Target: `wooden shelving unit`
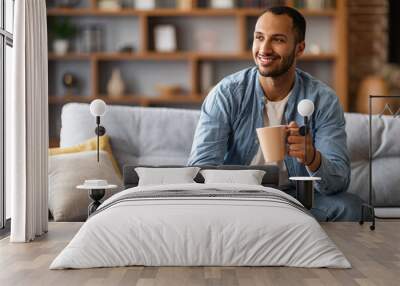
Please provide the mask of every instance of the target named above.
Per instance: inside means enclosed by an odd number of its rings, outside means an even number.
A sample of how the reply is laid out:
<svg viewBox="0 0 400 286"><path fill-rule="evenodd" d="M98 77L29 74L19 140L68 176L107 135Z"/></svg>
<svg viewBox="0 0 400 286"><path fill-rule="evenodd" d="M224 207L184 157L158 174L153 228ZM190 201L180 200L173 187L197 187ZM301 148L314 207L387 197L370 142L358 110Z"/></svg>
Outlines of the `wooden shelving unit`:
<svg viewBox="0 0 400 286"><path fill-rule="evenodd" d="M245 8L223 9L196 8L188 9L163 9L139 10L128 8L122 9L118 11L109 11L101 10L95 7L91 8L72 9L68 8L54 8L48 9L47 16L125 16L140 16L149 17L154 16L158 17L163 16L167 17L186 16L258 16L264 9L254 8ZM310 10L298 9L304 16L329 16L333 17L336 16L336 9Z"/></svg>
<svg viewBox="0 0 400 286"><path fill-rule="evenodd" d="M111 104L133 104L142 106L146 106L164 104L198 104L202 102L204 98L202 95L182 95L164 96L150 97L145 95L131 94L126 94L118 98L113 98L106 95L89 96L73 95L55 95L49 96L49 104L62 104L70 102L77 102L88 103L97 98L103 99L106 103Z"/></svg>
<svg viewBox="0 0 400 286"><path fill-rule="evenodd" d="M138 50L132 53L108 52L78 53L74 52L61 56L49 52L49 63L76 62L87 64L89 73L87 77L90 92L86 95L79 94L66 96L52 92L49 96L50 107L57 106L70 102L89 102L96 98L101 98L110 104L120 104L145 106L183 104L200 105L206 95L201 93L200 65L206 61L230 62L241 61L251 61L252 57L249 46L249 21L253 20L264 10L257 8L217 9L203 8L198 8L197 1L192 0L192 9L168 9L136 10L128 7L118 11L108 11L97 9L97 0L90 0L87 8L48 8L47 17L70 17L73 22L75 17L81 17L93 19L110 18L135 18L138 24L139 44ZM238 39L237 52L214 52L210 53L184 50L171 53L157 53L152 48L152 20L157 19L179 19L183 17L190 20L199 17L220 17L234 18ZM166 62L183 62L187 64L189 77L188 89L186 93L173 96L157 96L153 94L135 94L130 93L117 98L109 98L100 87L100 76L102 64L122 62L125 64L141 62L141 61L156 62L161 66ZM348 109L347 86L347 15L345 0L336 0L336 8L330 8L322 10L315 10L303 9L299 10L307 17L327 18L332 22L333 38L334 46L331 51L318 54L306 54L301 58L301 62L315 64L328 62L332 69L332 85L346 111ZM287 5L292 5L294 1L287 1ZM52 72L49 66L49 73Z"/></svg>
<svg viewBox="0 0 400 286"><path fill-rule="evenodd" d="M249 52L239 53L210 53L188 52L164 53L146 52L148 53L99 53L98 52L89 54L71 53L64 55L57 55L50 52L48 56L49 60L80 60L105 61L140 60L194 60L192 61L201 60L221 60L225 59L230 60L251 60L253 55ZM325 53L316 55L310 54L306 54L302 56L301 61L335 60L336 55L333 53Z"/></svg>

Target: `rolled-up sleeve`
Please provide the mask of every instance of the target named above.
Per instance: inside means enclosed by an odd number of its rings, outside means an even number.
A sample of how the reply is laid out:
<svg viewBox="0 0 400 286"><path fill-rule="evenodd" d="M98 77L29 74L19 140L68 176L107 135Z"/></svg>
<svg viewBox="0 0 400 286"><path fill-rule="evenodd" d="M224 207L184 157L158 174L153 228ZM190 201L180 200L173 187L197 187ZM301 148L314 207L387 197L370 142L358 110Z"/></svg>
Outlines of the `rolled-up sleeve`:
<svg viewBox="0 0 400 286"><path fill-rule="evenodd" d="M350 182L350 160L346 142L345 121L344 114L337 97L332 95L333 99L328 108L323 110L316 114L314 134L314 145L321 154L321 164L318 170L315 172L308 171L311 176L321 177L321 181L318 181L315 186L318 191L328 195L338 193L346 190Z"/></svg>
<svg viewBox="0 0 400 286"><path fill-rule="evenodd" d="M202 106L199 121L196 129L189 159L187 165L216 165L223 164L225 154L226 154L228 146L228 139L231 132L230 115L230 103L228 98L229 90L224 88L222 84L218 84L209 94L206 98Z"/></svg>

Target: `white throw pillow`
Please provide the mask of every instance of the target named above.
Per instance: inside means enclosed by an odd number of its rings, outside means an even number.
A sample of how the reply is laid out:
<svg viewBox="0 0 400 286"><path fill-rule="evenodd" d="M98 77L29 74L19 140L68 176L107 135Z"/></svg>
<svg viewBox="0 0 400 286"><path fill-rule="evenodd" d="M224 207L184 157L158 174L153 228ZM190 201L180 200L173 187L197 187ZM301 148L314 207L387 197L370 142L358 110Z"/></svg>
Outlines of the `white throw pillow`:
<svg viewBox="0 0 400 286"><path fill-rule="evenodd" d="M210 183L229 183L240 184L257 185L261 185L264 176L266 172L261 170L225 170L208 169L199 171L204 178L205 184Z"/></svg>
<svg viewBox="0 0 400 286"><path fill-rule="evenodd" d="M134 169L138 175L139 179L138 186L154 185L177 184L191 183L195 183L194 179L201 168L195 167L169 168L157 168L138 167Z"/></svg>
<svg viewBox="0 0 400 286"><path fill-rule="evenodd" d="M121 186L122 182L115 170L108 154L104 151L100 151L99 155L99 164L97 161L97 151L86 151L88 152L69 153L49 156L49 209L55 221L83 221L87 218L88 206L92 200L88 197L88 190L77 189L76 186L83 184L85 180L92 179L103 179L108 181L108 184L113 184ZM112 190L106 190L105 199L119 190L117 188Z"/></svg>

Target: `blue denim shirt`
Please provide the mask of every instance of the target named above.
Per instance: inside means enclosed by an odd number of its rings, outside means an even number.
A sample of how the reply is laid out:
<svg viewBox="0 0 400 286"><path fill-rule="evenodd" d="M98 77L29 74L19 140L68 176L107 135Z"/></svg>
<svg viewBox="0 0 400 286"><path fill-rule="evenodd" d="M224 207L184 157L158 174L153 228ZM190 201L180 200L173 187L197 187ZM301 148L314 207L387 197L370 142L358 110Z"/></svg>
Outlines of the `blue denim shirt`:
<svg viewBox="0 0 400 286"><path fill-rule="evenodd" d="M259 147L255 129L264 126L264 117L265 96L258 78L258 72L257 67L252 67L228 76L221 81L212 89L202 105L200 118L195 134L188 165L217 165L221 164L232 165L249 165ZM292 94L289 99L284 114L284 120L288 123L294 120L300 126L304 124L304 119L297 111L297 105L303 99L309 99L314 102L315 110L311 117L310 124L314 145L321 154L321 166L316 172L312 172L293 157L285 155L285 162L289 176L304 176L311 175L323 178L315 184L315 189L324 194L332 194L346 190L350 182L350 161L346 143L345 122L343 110L334 91L325 84L300 69L296 69L296 75Z"/></svg>

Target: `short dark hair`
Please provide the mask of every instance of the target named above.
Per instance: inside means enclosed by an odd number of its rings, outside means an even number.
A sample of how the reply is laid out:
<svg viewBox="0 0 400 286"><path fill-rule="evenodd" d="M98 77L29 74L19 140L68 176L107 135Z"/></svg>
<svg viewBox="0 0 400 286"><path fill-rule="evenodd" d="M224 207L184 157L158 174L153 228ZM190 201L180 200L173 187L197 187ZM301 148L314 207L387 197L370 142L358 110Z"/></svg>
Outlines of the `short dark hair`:
<svg viewBox="0 0 400 286"><path fill-rule="evenodd" d="M304 16L297 10L293 8L286 6L272 6L274 7L267 8L260 16L260 17L266 13L268 12L273 14L276 15L287 15L292 19L293 25L293 29L295 30L296 36L296 42L299 43L305 40L306 24L306 22Z"/></svg>

